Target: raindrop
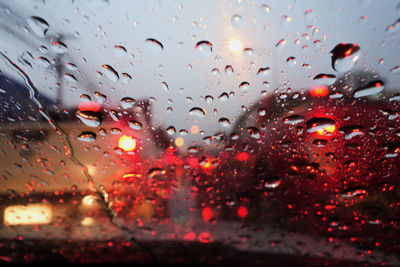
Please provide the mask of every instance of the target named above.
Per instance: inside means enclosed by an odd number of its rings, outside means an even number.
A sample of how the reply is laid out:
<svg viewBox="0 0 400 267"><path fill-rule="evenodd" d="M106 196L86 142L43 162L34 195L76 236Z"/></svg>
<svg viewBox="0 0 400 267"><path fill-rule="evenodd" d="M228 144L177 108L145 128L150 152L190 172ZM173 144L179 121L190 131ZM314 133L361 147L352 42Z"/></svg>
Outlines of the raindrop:
<svg viewBox="0 0 400 267"><path fill-rule="evenodd" d="M176 130L174 126L169 126L166 130L169 135L174 135L176 132Z"/></svg>
<svg viewBox="0 0 400 267"><path fill-rule="evenodd" d="M140 130L142 127L142 123L141 123L137 121L129 121L128 123L129 127L135 130Z"/></svg>
<svg viewBox="0 0 400 267"><path fill-rule="evenodd" d="M384 88L384 84L382 81L378 80L376 81L372 81L370 82L366 85L358 89L354 92L354 97L357 98L373 95L380 93Z"/></svg>
<svg viewBox="0 0 400 267"><path fill-rule="evenodd" d="M332 85L336 80L336 76L332 74L319 73L321 74L317 74L313 79L315 81L319 83L317 84Z"/></svg>
<svg viewBox="0 0 400 267"><path fill-rule="evenodd" d="M265 184L263 185L267 188L273 189L278 187L281 183L281 179L278 177L269 177L265 179Z"/></svg>
<svg viewBox="0 0 400 267"><path fill-rule="evenodd" d="M225 102L229 100L229 95L225 92L221 94L218 98L221 102Z"/></svg>
<svg viewBox="0 0 400 267"><path fill-rule="evenodd" d="M268 5L264 4L262 4L261 7L261 12L265 15L270 15L271 13L271 9Z"/></svg>
<svg viewBox="0 0 400 267"><path fill-rule="evenodd" d="M317 147L324 147L328 142L327 140L323 139L316 139L311 143Z"/></svg>
<svg viewBox="0 0 400 267"><path fill-rule="evenodd" d="M239 89L243 91L248 91L250 88L250 83L246 81L242 82L239 86Z"/></svg>
<svg viewBox="0 0 400 267"><path fill-rule="evenodd" d="M105 95L98 92L95 92L95 97L98 102L98 103L103 104L106 100L107 97Z"/></svg>
<svg viewBox="0 0 400 267"><path fill-rule="evenodd" d="M131 82L132 78L133 77L129 74L124 72L123 74L122 72L121 82L125 84L127 84Z"/></svg>
<svg viewBox="0 0 400 267"><path fill-rule="evenodd" d="M205 116L205 112L202 108L196 107L195 107L193 108L189 111L190 116L191 115L196 116L200 118L204 118Z"/></svg>
<svg viewBox="0 0 400 267"><path fill-rule="evenodd" d="M258 73L257 71L257 75L266 76L271 72L271 69L268 67L264 67L266 68L259 68Z"/></svg>
<svg viewBox="0 0 400 267"><path fill-rule="evenodd" d="M240 15L236 14L234 15L233 15L231 19L231 23L233 27L237 28L241 27L242 23L242 17Z"/></svg>
<svg viewBox="0 0 400 267"><path fill-rule="evenodd" d="M97 127L99 126L101 122L99 117L97 113L88 111L82 111L78 110L76 113L76 117L77 117L86 125L90 127Z"/></svg>
<svg viewBox="0 0 400 267"><path fill-rule="evenodd" d="M228 118L220 118L219 120L219 124L224 127L230 127L231 124Z"/></svg>
<svg viewBox="0 0 400 267"><path fill-rule="evenodd" d="M161 53L163 51L163 47L162 43L158 41L155 39L149 38L151 39L146 39L146 42L148 46L152 52L152 53L157 54Z"/></svg>
<svg viewBox="0 0 400 267"><path fill-rule="evenodd" d="M96 137L96 134L91 132L82 132L81 134L77 136L77 139L83 142L91 142L95 141Z"/></svg>
<svg viewBox="0 0 400 267"><path fill-rule="evenodd" d="M289 66L293 66L296 65L296 61L295 57L291 56L292 57L288 57L286 61Z"/></svg>
<svg viewBox="0 0 400 267"><path fill-rule="evenodd" d="M206 103L208 104L212 103L214 98L210 95L207 95L205 98Z"/></svg>
<svg viewBox="0 0 400 267"><path fill-rule="evenodd" d="M161 85L164 90L165 91L169 91L169 87L167 83L166 82L162 82Z"/></svg>
<svg viewBox="0 0 400 267"><path fill-rule="evenodd" d="M292 116L288 116L284 118L283 122L286 124L290 124L292 125L300 123L304 121L304 117L300 115L290 115Z"/></svg>
<svg viewBox="0 0 400 267"><path fill-rule="evenodd" d="M348 71L353 68L353 67L358 60L360 55L359 50L360 52L360 47L356 44L342 43L340 44L339 44L330 52L332 61L332 65L333 69L340 72L344 72Z"/></svg>
<svg viewBox="0 0 400 267"><path fill-rule="evenodd" d="M247 130L248 134L249 132L250 137L254 138L255 139L259 139L261 136L259 129L255 127L249 127Z"/></svg>
<svg viewBox="0 0 400 267"><path fill-rule="evenodd" d="M200 55L204 57L208 57L211 56L212 50L212 44L208 41L201 41L196 44L195 48L199 53Z"/></svg>
<svg viewBox="0 0 400 267"><path fill-rule="evenodd" d="M127 53L127 51L125 47L119 45L115 45L113 51L115 55L121 57L126 55Z"/></svg>
<svg viewBox="0 0 400 267"><path fill-rule="evenodd" d="M161 168L152 168L148 171L147 176L148 174L149 178L153 178L157 176L165 175L166 174L166 170Z"/></svg>
<svg viewBox="0 0 400 267"><path fill-rule="evenodd" d="M28 24L32 30L34 34L35 34L39 37L45 37L46 32L48 31L49 25L47 22L47 21L40 17L34 16L33 16L28 19Z"/></svg>
<svg viewBox="0 0 400 267"><path fill-rule="evenodd" d="M119 79L119 76L117 72L112 66L108 65L102 65L103 68L105 73L105 76L109 79L115 82L116 81Z"/></svg>
<svg viewBox="0 0 400 267"><path fill-rule="evenodd" d="M77 82L77 80L74 75L67 73L65 74L64 75L65 79L70 82L75 83Z"/></svg>
<svg viewBox="0 0 400 267"><path fill-rule="evenodd" d="M59 54L61 54L65 53L68 49L68 48L64 43L59 41L55 41L54 43L53 41L53 47L52 47L55 52Z"/></svg>
<svg viewBox="0 0 400 267"><path fill-rule="evenodd" d="M225 74L229 75L233 75L234 71L233 67L231 65L227 65L225 68Z"/></svg>
<svg viewBox="0 0 400 267"><path fill-rule="evenodd" d="M43 57L38 57L37 59L40 65L44 67L48 67L50 66L50 62L47 58Z"/></svg>
<svg viewBox="0 0 400 267"><path fill-rule="evenodd" d="M124 109L128 109L132 108L135 104L136 103L135 99L134 99L130 97L125 97L120 100L121 107Z"/></svg>
<svg viewBox="0 0 400 267"><path fill-rule="evenodd" d="M316 117L318 118L313 118L309 120L306 122L307 132L312 133L319 131L317 132L333 132L333 131L335 127L335 123L333 119L322 117Z"/></svg>

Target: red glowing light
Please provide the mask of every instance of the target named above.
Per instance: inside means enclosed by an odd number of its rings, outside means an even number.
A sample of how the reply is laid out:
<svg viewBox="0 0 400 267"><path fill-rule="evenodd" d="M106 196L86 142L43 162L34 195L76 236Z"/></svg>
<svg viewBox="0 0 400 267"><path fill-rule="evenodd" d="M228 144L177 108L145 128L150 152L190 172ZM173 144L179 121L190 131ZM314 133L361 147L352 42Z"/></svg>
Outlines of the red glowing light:
<svg viewBox="0 0 400 267"><path fill-rule="evenodd" d="M133 151L136 147L136 140L129 136L125 136L125 135L121 137L120 138L118 144L119 148L123 149L125 151Z"/></svg>
<svg viewBox="0 0 400 267"><path fill-rule="evenodd" d="M100 104L95 102L81 102L78 107L80 111L91 111L96 112L100 110Z"/></svg>
<svg viewBox="0 0 400 267"><path fill-rule="evenodd" d="M241 218L245 218L247 216L248 212L247 208L243 206L240 206L237 212L238 216Z"/></svg>
<svg viewBox="0 0 400 267"><path fill-rule="evenodd" d="M328 87L324 85L319 85L311 87L310 92L311 96L316 97L322 97L328 95L329 91Z"/></svg>
<svg viewBox="0 0 400 267"><path fill-rule="evenodd" d="M245 152L241 152L237 155L237 159L240 161L244 161L248 160L248 156L249 157L247 153Z"/></svg>
<svg viewBox="0 0 400 267"><path fill-rule="evenodd" d="M206 221L206 222L210 220L214 217L214 213L212 209L209 207L204 207L202 211L202 216L204 221Z"/></svg>

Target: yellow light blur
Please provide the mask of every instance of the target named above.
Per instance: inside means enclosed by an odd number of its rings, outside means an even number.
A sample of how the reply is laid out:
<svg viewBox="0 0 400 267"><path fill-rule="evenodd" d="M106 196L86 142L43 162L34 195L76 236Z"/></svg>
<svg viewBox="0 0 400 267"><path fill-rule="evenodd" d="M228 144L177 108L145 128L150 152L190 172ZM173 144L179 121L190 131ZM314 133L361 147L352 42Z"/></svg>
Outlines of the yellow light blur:
<svg viewBox="0 0 400 267"><path fill-rule="evenodd" d="M192 134L196 134L199 133L199 127L197 125L193 125L190 129L190 130Z"/></svg>
<svg viewBox="0 0 400 267"><path fill-rule="evenodd" d="M97 197L92 195L89 195L85 196L82 200L82 204L86 206L92 206L96 204Z"/></svg>
<svg viewBox="0 0 400 267"><path fill-rule="evenodd" d="M34 203L36 204L20 205L15 205L6 207L4 211L4 217L3 221L5 225L30 225L43 224L47 224L51 223L53 215L52 214L52 209L51 205L42 203Z"/></svg>
<svg viewBox="0 0 400 267"><path fill-rule="evenodd" d="M181 137L179 137L175 139L175 145L178 147L180 147L184 145L184 139Z"/></svg>
<svg viewBox="0 0 400 267"><path fill-rule="evenodd" d="M231 52L236 53L241 52L243 49L243 45L241 41L235 38L233 38L229 40L229 48Z"/></svg>
<svg viewBox="0 0 400 267"><path fill-rule="evenodd" d="M85 226L89 226L93 224L94 224L94 219L91 217L85 217L81 222L82 225Z"/></svg>
<svg viewBox="0 0 400 267"><path fill-rule="evenodd" d="M129 136L123 136L119 139L118 146L125 151L133 151L136 147L136 140Z"/></svg>

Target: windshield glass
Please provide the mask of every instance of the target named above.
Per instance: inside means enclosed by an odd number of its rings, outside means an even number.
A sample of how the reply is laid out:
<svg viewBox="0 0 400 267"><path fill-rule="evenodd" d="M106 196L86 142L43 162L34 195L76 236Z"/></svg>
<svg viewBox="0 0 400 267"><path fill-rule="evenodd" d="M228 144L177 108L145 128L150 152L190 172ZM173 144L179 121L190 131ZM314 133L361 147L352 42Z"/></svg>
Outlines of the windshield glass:
<svg viewBox="0 0 400 267"><path fill-rule="evenodd" d="M5 1L0 2L0 248L0 261L41 261L161 263L258 264L273 262L289 265L301 263L309 265L333 264L400 265L399 229L400 209L400 154L399 27L399 1L313 1L102 1L88 0L58 1Z"/></svg>

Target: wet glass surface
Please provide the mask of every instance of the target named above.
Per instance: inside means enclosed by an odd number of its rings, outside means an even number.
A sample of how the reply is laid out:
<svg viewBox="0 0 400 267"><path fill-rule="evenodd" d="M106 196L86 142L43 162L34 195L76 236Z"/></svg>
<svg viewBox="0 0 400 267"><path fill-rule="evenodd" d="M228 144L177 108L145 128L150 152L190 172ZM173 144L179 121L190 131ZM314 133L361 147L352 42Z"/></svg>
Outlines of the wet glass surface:
<svg viewBox="0 0 400 267"><path fill-rule="evenodd" d="M4 1L0 3L0 244L0 261L42 261L219 264L301 264L309 266L332 265L400 265L399 225L400 213L400 164L399 17L400 2L396 1L227 1L83 1Z"/></svg>

